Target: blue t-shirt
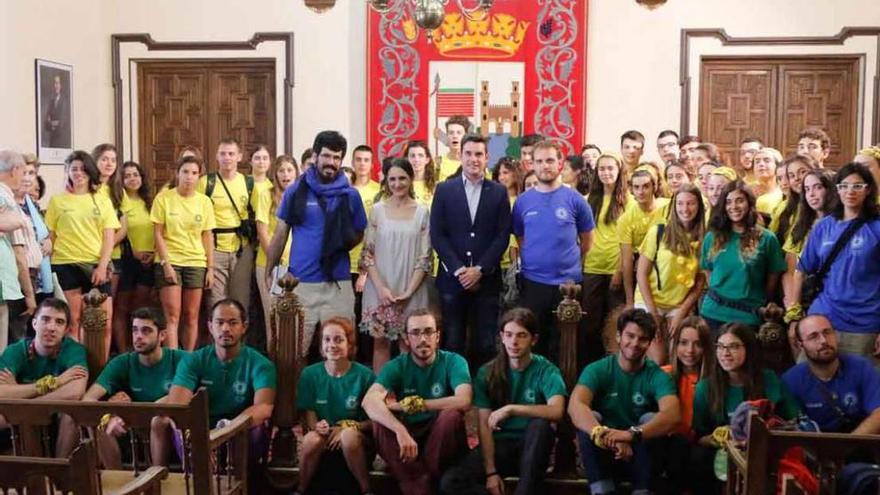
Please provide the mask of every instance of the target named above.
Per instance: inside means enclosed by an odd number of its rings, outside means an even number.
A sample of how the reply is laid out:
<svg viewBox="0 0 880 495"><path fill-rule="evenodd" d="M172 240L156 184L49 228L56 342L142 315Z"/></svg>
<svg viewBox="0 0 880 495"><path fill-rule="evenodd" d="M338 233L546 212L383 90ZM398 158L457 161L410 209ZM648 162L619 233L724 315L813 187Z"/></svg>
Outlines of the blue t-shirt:
<svg viewBox="0 0 880 495"><path fill-rule="evenodd" d="M880 220L871 220L862 225L834 260L824 281L824 289L809 307L808 314L821 314L827 316L836 330L858 333L880 333ZM807 240L799 261L798 270L805 273L816 273L830 253L836 241L846 229L851 221L840 221L832 216L827 216L815 224Z"/></svg>
<svg viewBox="0 0 880 495"><path fill-rule="evenodd" d="M300 187L306 187L304 183L307 179L311 185L320 183L313 166L292 185L287 188L277 212L277 217L292 227L292 240L290 252L289 271L302 282L315 283L328 281L321 269L320 262L323 246L325 215L317 198L311 187L307 195L305 218L301 224L293 225L295 191ZM367 218L361 198L356 189L350 186L344 174L340 173L335 181L329 184L319 184L318 187L333 190L336 195L326 197L326 211L331 212L342 202L347 200L351 213L352 226L358 232L363 232L367 225ZM348 255L340 257L333 268L332 280L350 280L350 261Z"/></svg>
<svg viewBox="0 0 880 495"><path fill-rule="evenodd" d="M823 382L812 374L806 361L797 365L786 371L782 377L784 383L809 417L816 422L822 432L837 432L848 433L875 410L880 408L880 374L867 359L856 355L840 354L840 366L834 377L829 382Z"/></svg>
<svg viewBox="0 0 880 495"><path fill-rule="evenodd" d="M553 192L545 193L532 189L519 196L514 205L512 215L512 228L515 236L524 238L524 244L521 248L522 272L524 277L532 281L549 285L558 285L570 280L577 282L582 281L581 258L579 243L579 234L592 231L595 226L591 208L580 194L568 187L560 187Z"/></svg>

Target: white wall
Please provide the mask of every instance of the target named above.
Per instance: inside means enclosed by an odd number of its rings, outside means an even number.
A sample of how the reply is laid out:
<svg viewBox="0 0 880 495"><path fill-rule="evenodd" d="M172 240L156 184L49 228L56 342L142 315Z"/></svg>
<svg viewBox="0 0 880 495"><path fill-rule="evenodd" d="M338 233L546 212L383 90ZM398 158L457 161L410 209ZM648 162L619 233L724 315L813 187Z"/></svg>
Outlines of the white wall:
<svg viewBox="0 0 880 495"><path fill-rule="evenodd" d="M589 4L587 126L587 139L605 148L617 149L620 134L631 127L641 130L649 141L646 148L655 155L654 139L661 130L668 128L678 131L680 122L679 51L681 28L724 28L730 36L829 36L837 34L843 26L880 26L880 8L875 0L672 0L655 10L649 10L630 0L591 0ZM748 51L753 54L797 53L801 54L828 53L822 49L803 47L792 49L769 47ZM696 91L698 80L692 81L692 95ZM696 131L697 119L691 118L692 129Z"/></svg>
<svg viewBox="0 0 880 495"><path fill-rule="evenodd" d="M35 144L33 59L43 58L74 65L74 139L77 147L86 148L114 138L110 56L110 34L126 32L148 32L158 41L183 40L246 40L256 31L291 31L295 33L295 87L293 91L293 146L295 155L308 146L316 131L327 128L340 129L354 145L365 140L365 30L366 8L364 0L341 0L329 11L319 15L307 9L301 0L122 0L0 0L0 66L5 70L0 82L0 109L7 118L0 120L0 145L32 150ZM679 65L679 44L681 28L724 28L732 36L831 36L845 26L880 26L880 11L875 0L672 0L654 11L638 6L634 0L590 0L588 46L587 139L604 147L616 148L620 133L630 128L638 128L648 137L651 150L654 136L663 128L678 129L680 108ZM60 169L50 166L43 172L52 188L60 186ZM797 53L820 53L806 48Z"/></svg>

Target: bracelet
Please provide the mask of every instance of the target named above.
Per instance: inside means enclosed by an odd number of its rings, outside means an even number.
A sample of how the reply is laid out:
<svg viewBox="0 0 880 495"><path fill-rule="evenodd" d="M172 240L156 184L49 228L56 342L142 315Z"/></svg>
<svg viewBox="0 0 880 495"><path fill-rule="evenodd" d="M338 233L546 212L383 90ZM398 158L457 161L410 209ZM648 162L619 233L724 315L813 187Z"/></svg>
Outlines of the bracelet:
<svg viewBox="0 0 880 495"><path fill-rule="evenodd" d="M349 428L359 431L360 429L360 423L355 420L341 420L336 423L336 425L344 429Z"/></svg>
<svg viewBox="0 0 880 495"><path fill-rule="evenodd" d="M414 395L403 398L399 403L405 414L415 414L423 412L426 410L425 401L423 398L417 395Z"/></svg>
<svg viewBox="0 0 880 495"><path fill-rule="evenodd" d="M111 414L107 413L102 416L97 427L98 429L102 431L106 431L108 424L111 419Z"/></svg>
<svg viewBox="0 0 880 495"><path fill-rule="evenodd" d="M486 474L486 476L485 476L487 480L491 477L494 476L498 476L500 477L499 473L497 471L493 471L491 472Z"/></svg>
<svg viewBox="0 0 880 495"><path fill-rule="evenodd" d="M41 396L46 394L57 389L59 385L55 376L50 375L46 375L35 382L36 392Z"/></svg>
<svg viewBox="0 0 880 495"><path fill-rule="evenodd" d="M590 435L592 442L598 447L605 449L608 449L602 441L602 439L607 432L609 431L608 427L601 425L596 425L591 429Z"/></svg>
<svg viewBox="0 0 880 495"><path fill-rule="evenodd" d="M801 304L797 303L790 306L786 311L784 317L784 322L789 323L800 320L804 317L804 312Z"/></svg>
<svg viewBox="0 0 880 495"><path fill-rule="evenodd" d="M711 438L714 444L719 448L724 446L730 436L730 426L720 426L715 429L712 434Z"/></svg>

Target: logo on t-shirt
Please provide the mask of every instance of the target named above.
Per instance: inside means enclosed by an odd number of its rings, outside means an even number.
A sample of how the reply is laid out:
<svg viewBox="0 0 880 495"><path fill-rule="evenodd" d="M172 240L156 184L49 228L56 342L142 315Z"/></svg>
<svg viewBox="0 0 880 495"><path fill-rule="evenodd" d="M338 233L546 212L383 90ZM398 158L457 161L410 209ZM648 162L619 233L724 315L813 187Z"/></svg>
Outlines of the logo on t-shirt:
<svg viewBox="0 0 880 495"><path fill-rule="evenodd" d="M442 386L438 383L434 383L431 388L431 393L434 398L441 397L443 390Z"/></svg>
<svg viewBox="0 0 880 495"><path fill-rule="evenodd" d="M527 388L524 392L524 400L529 403L534 403L536 399L536 395L534 390L530 388Z"/></svg>
<svg viewBox="0 0 880 495"><path fill-rule="evenodd" d="M844 395L842 403L848 408L853 408L857 406L859 401L856 394L852 392L849 392Z"/></svg>
<svg viewBox="0 0 880 495"><path fill-rule="evenodd" d="M569 216L569 212L564 207L560 207L555 210L555 215L558 219L562 220L566 220Z"/></svg>
<svg viewBox="0 0 880 495"><path fill-rule="evenodd" d="M172 380L166 380L164 384L164 387L167 393L170 389L172 385Z"/></svg>
<svg viewBox="0 0 880 495"><path fill-rule="evenodd" d="M358 400L357 402L357 397L353 395L350 395L346 400L345 404L347 409L352 410L350 409L355 409L357 406Z"/></svg>
<svg viewBox="0 0 880 495"><path fill-rule="evenodd" d="M852 249L860 249L863 244L864 244L865 240L863 236L861 235L854 235L851 241L850 245Z"/></svg>
<svg viewBox="0 0 880 495"><path fill-rule="evenodd" d="M641 393L637 392L635 392L632 397L632 401L634 405L639 406L644 406L646 403L646 399Z"/></svg>
<svg viewBox="0 0 880 495"><path fill-rule="evenodd" d="M202 221L202 215L198 214L196 214L194 218L195 222L200 224Z"/></svg>
<svg viewBox="0 0 880 495"><path fill-rule="evenodd" d="M247 389L246 383L242 381L236 380L233 384L232 388L235 395L239 396L243 396Z"/></svg>
<svg viewBox="0 0 880 495"><path fill-rule="evenodd" d="M100 217L101 215L101 213L99 207L95 206L92 212L94 217Z"/></svg>

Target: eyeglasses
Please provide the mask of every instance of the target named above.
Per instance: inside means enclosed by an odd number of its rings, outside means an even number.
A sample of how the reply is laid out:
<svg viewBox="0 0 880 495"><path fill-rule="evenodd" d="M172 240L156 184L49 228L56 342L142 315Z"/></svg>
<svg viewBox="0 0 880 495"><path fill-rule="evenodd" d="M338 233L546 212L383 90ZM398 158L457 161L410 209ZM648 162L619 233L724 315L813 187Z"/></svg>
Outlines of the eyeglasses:
<svg viewBox="0 0 880 495"><path fill-rule="evenodd" d="M733 343L725 345L726 344L716 343L716 352L721 353L727 352L734 353L739 352L744 349L744 345L740 343Z"/></svg>
<svg viewBox="0 0 880 495"><path fill-rule="evenodd" d="M844 192L850 190L857 192L861 192L867 189L868 184L864 183L849 183L843 182L836 185L837 190L840 192Z"/></svg>
<svg viewBox="0 0 880 495"><path fill-rule="evenodd" d="M411 330L406 332L409 336L416 337L431 337L437 333L437 329L427 328L425 329L419 329Z"/></svg>

